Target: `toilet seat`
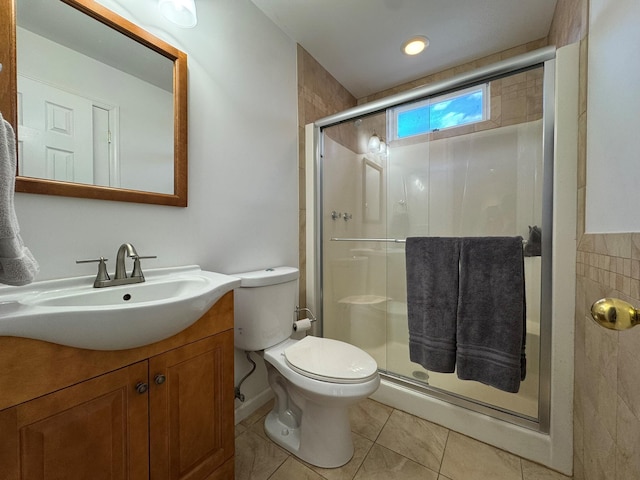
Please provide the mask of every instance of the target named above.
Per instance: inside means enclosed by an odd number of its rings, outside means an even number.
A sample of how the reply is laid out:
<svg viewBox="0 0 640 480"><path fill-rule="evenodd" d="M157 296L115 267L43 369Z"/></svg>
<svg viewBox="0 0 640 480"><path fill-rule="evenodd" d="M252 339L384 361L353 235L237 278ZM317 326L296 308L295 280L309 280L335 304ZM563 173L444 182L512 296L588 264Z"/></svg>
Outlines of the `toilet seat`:
<svg viewBox="0 0 640 480"><path fill-rule="evenodd" d="M307 336L284 350L284 355L287 365L293 370L309 378L328 382L345 384L365 382L377 375L377 363L370 355L359 348L344 342L335 340L311 336Z"/></svg>

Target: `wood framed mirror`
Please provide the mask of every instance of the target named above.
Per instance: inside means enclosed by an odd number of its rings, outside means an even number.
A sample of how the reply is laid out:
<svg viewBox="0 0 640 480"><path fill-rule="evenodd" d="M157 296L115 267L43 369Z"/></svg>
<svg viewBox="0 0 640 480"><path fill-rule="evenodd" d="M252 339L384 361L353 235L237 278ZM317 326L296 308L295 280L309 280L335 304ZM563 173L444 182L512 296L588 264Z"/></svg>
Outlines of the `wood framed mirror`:
<svg viewBox="0 0 640 480"><path fill-rule="evenodd" d="M187 55L93 0L0 0L0 43L10 47L0 49L0 111L17 132L19 157L15 191L20 192L187 207ZM76 135L81 139L90 138L81 149L47 144L50 124L58 131L78 131L84 126L88 133ZM29 100L35 96L41 104L57 107L51 110L39 109L36 122L41 128L25 123L26 112L31 112ZM30 24L48 24L41 32ZM41 79L35 71L39 66L46 74ZM67 99L79 108L75 110L64 103ZM43 21L31 18L37 11ZM37 160L32 160L31 151L38 152ZM67 85L62 79L65 75L73 85ZM46 61L54 61L49 66L40 67ZM88 35L86 39L80 39L83 31ZM62 24L65 18L73 27ZM89 64L91 70L79 70ZM49 29L59 32L49 36ZM66 56L59 58L57 49Z"/></svg>

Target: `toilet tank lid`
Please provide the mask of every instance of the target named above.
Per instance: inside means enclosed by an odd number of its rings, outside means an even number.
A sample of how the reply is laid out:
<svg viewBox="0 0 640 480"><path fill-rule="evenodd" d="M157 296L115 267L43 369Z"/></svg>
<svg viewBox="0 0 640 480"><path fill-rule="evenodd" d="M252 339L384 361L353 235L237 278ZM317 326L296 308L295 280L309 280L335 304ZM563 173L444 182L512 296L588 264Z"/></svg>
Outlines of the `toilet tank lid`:
<svg viewBox="0 0 640 480"><path fill-rule="evenodd" d="M299 273L298 269L293 267L282 267L275 267L266 269L235 274L233 276L241 279L240 287L258 287L272 285L298 280Z"/></svg>

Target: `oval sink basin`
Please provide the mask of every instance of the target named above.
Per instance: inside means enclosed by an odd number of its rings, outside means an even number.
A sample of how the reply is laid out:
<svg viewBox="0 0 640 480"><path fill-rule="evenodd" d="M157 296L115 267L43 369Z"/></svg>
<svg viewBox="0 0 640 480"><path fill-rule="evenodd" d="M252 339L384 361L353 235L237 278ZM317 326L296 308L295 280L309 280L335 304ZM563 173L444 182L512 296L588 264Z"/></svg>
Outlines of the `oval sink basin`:
<svg viewBox="0 0 640 480"><path fill-rule="evenodd" d="M240 278L202 270L197 266L152 269L145 272L145 282L141 283L100 288L93 288L93 276L37 282L23 287L0 287L0 335L32 338L74 347L98 350L118 350L138 347L162 340L178 333L191 325L209 310L212 305L226 293L240 285Z"/></svg>

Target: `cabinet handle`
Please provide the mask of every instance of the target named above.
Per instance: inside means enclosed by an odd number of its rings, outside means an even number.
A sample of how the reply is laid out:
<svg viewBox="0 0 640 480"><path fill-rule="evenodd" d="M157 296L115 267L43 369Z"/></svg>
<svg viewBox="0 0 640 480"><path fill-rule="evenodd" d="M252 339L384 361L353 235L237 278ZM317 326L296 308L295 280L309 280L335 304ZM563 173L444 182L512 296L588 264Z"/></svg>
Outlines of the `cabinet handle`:
<svg viewBox="0 0 640 480"><path fill-rule="evenodd" d="M166 379L165 375L159 374L157 374L154 378L155 383L158 385L159 385L163 384L166 380Z"/></svg>
<svg viewBox="0 0 640 480"><path fill-rule="evenodd" d="M136 392L139 394L143 394L147 392L148 388L148 384L143 382L138 382L135 387Z"/></svg>

